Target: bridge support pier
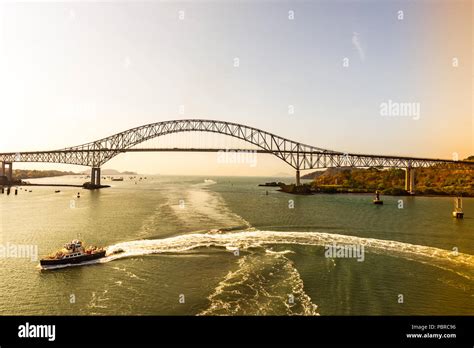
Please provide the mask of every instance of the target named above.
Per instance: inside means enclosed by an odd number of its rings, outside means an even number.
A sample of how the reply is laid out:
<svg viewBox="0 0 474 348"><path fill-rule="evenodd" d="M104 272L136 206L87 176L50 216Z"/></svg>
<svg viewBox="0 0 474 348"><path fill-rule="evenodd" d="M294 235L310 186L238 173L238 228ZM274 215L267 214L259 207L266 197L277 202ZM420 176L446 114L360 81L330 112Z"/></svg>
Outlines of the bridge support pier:
<svg viewBox="0 0 474 348"><path fill-rule="evenodd" d="M413 195L415 194L415 169L411 167L407 167L406 169L405 167L405 190L409 193Z"/></svg>
<svg viewBox="0 0 474 348"><path fill-rule="evenodd" d="M299 186L301 185L300 175L300 171L298 168L296 171L296 185Z"/></svg>
<svg viewBox="0 0 474 348"><path fill-rule="evenodd" d="M6 176L9 183L13 182L12 181L13 173L13 163L11 162L2 162L1 170L1 176ZM7 172L6 166L8 166L8 170Z"/></svg>
<svg viewBox="0 0 474 348"><path fill-rule="evenodd" d="M94 186L100 186L101 184L101 171L100 167L92 167L91 172L91 184Z"/></svg>

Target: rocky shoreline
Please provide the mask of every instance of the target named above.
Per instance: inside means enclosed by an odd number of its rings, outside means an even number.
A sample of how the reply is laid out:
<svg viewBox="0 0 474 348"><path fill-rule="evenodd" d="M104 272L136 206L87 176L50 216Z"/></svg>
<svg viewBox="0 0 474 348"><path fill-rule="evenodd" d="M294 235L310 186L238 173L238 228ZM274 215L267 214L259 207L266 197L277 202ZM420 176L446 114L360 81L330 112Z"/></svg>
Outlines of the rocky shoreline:
<svg viewBox="0 0 474 348"><path fill-rule="evenodd" d="M374 194L375 190L371 189L351 188L343 187L334 185L320 186L313 186L310 184L305 184L298 186L294 184L290 184L278 183L280 188L278 191L291 194L303 195L324 194ZM474 193L468 192L440 192L430 189L425 190L415 191L415 196L436 197L455 197L460 195L464 197L474 197ZM405 190L400 188L388 188L390 189L380 190L380 194L387 196L414 196L411 194ZM262 184L258 186L276 186L274 185Z"/></svg>

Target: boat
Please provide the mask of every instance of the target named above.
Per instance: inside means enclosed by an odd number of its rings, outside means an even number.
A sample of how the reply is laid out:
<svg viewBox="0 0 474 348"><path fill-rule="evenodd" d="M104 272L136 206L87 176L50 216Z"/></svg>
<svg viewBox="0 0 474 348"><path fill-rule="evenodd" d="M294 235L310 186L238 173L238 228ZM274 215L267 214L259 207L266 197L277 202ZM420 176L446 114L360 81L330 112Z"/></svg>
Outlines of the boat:
<svg viewBox="0 0 474 348"><path fill-rule="evenodd" d="M69 243L66 243L63 248L55 253L44 258L40 260L40 265L43 266L61 265L74 264L78 264L84 262L93 260L105 257L106 251L104 248L98 248L93 246L86 248L83 246L82 241L76 239Z"/></svg>
<svg viewBox="0 0 474 348"><path fill-rule="evenodd" d="M123 177L118 177L120 178L112 178L112 181L123 181L124 180Z"/></svg>
<svg viewBox="0 0 474 348"><path fill-rule="evenodd" d="M454 205L455 205L454 209L452 213L453 217L460 219L461 219L465 216L464 215L462 204L462 198L460 197L456 197L454 200Z"/></svg>

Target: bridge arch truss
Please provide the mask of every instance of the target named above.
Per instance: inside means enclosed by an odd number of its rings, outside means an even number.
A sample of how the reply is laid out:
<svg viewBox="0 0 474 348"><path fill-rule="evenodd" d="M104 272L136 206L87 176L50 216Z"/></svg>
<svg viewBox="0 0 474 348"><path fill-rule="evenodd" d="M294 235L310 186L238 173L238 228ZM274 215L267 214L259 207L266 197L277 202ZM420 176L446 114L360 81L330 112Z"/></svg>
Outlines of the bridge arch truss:
<svg viewBox="0 0 474 348"><path fill-rule="evenodd" d="M456 161L451 160L393 156L354 154L324 149L294 141L256 128L231 122L201 119L184 119L158 122L136 127L89 143L57 150L9 153L0 153L0 162L10 164L14 162L40 162L59 163L88 166L94 168L99 168L105 163L119 154L132 150L134 146L151 139L169 134L184 132L206 132L222 134L243 140L258 147L257 152L272 154L285 162L297 171L297 184L299 180L299 171L303 170L336 167L385 167L404 168L427 167L435 165L473 166L474 162Z"/></svg>

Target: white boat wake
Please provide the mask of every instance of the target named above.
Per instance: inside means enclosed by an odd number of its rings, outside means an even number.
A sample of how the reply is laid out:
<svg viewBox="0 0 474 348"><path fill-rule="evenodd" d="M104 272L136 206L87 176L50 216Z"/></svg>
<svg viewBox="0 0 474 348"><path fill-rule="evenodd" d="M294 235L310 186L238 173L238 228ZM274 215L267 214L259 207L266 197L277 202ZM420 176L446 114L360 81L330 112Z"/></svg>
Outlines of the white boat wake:
<svg viewBox="0 0 474 348"><path fill-rule="evenodd" d="M119 258L161 253L179 253L199 248L220 247L230 250L237 248L244 250L271 245L302 245L323 246L335 243L343 245L363 245L366 252L394 256L425 263L443 269L453 272L470 280L474 280L474 256L468 254L427 246L417 245L395 241L368 238L320 232L288 232L266 231L243 231L245 232L221 233L210 233L188 234L162 239L129 241L112 245L107 248L107 257L97 261L108 262ZM117 254L113 253L122 250Z"/></svg>
<svg viewBox="0 0 474 348"><path fill-rule="evenodd" d="M453 272L470 280L474 280L474 259L473 255L427 246L417 245L402 242L319 232L296 232L262 231L255 230L238 232L224 233L215 232L186 234L162 239L127 241L108 246L106 257L77 265L62 265L49 267L46 269L54 269L72 266L79 266L91 264L105 263L119 259L153 254L174 253L180 253L196 249L213 247L224 248L230 251L237 249L243 250L274 245L300 245L323 246L335 243L342 245L363 245L366 252L398 257L423 263ZM324 251L320 254L324 258Z"/></svg>

